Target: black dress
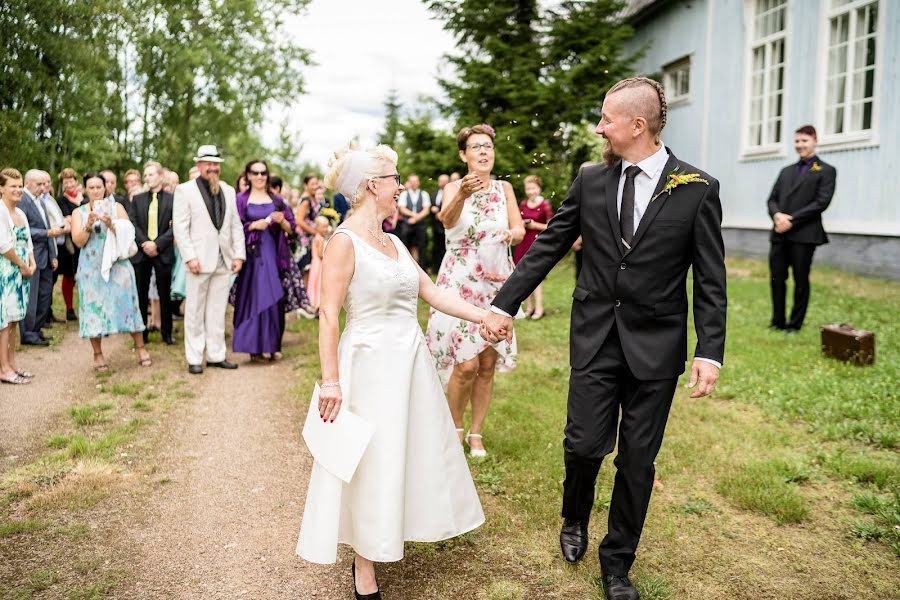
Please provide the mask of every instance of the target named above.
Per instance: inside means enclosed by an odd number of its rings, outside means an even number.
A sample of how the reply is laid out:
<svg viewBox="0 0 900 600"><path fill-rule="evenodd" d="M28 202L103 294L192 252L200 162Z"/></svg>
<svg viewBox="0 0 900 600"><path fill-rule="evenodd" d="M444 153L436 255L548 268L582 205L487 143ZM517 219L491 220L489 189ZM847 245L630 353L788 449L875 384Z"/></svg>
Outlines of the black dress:
<svg viewBox="0 0 900 600"><path fill-rule="evenodd" d="M74 276L77 270L79 257L79 249L75 246L70 234L66 235L64 244L58 246L58 268L56 274L59 276ZM85 197L79 206L77 206L68 200L64 195L60 195L57 199L58 204L64 217L70 217L75 209L89 201Z"/></svg>

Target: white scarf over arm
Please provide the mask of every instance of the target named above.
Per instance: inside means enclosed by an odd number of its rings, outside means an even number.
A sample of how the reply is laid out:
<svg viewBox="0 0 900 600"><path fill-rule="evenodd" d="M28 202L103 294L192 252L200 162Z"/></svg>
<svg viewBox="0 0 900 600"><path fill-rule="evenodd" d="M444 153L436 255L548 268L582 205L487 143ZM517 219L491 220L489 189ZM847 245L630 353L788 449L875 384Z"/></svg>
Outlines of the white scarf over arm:
<svg viewBox="0 0 900 600"><path fill-rule="evenodd" d="M115 234L112 230L108 230L103 252L101 266L101 275L105 281L109 281L109 276L112 265L119 260L126 259L131 256L130 250L133 243L135 243L135 230L133 224L127 219L114 219Z"/></svg>

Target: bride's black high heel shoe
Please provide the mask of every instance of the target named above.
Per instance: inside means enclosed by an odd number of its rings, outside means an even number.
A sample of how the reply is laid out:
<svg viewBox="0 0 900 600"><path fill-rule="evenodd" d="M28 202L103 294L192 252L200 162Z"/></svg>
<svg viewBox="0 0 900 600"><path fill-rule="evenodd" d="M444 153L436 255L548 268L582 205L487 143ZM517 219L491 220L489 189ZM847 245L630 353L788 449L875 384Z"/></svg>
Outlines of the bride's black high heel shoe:
<svg viewBox="0 0 900 600"><path fill-rule="evenodd" d="M355 578L355 558L352 563L351 570L351 574L353 585L355 600L382 600L382 596L380 590L370 594L361 595L356 589Z"/></svg>

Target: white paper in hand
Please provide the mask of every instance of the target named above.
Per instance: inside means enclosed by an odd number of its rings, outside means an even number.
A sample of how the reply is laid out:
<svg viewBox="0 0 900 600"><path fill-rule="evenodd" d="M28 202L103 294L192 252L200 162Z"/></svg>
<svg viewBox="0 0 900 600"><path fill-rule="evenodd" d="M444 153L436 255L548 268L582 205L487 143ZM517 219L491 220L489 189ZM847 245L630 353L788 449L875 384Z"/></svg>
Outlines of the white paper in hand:
<svg viewBox="0 0 900 600"><path fill-rule="evenodd" d="M368 444L374 431L374 427L360 417L342 408L334 422L324 423L319 413L318 404L320 388L317 383L314 389L302 435L312 456L329 472L343 481L349 483Z"/></svg>

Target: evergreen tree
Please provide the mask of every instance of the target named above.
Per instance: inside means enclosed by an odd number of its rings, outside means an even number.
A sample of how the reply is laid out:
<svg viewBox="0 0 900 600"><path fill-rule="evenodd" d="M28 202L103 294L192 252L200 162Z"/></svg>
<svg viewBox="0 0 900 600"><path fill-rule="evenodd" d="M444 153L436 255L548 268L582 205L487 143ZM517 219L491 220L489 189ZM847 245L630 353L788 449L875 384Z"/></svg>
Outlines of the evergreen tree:
<svg viewBox="0 0 900 600"><path fill-rule="evenodd" d="M445 28L457 39L457 52L446 58L456 71L440 82L446 97L440 108L458 127L486 122L494 126L497 132L497 160L494 173L499 177L510 180L521 194L521 180L528 174L540 174L544 180L546 195L560 197L571 181L575 161L586 155L584 144L572 146L585 120L597 122L603 93L613 82L628 75L635 56L625 56L621 45L631 34L631 29L617 18L625 3L615 0L594 0L590 2L563 0L550 9L541 10L539 0L498 0L488 3L472 0L430 0L426 3L433 13L445 21Z"/></svg>

